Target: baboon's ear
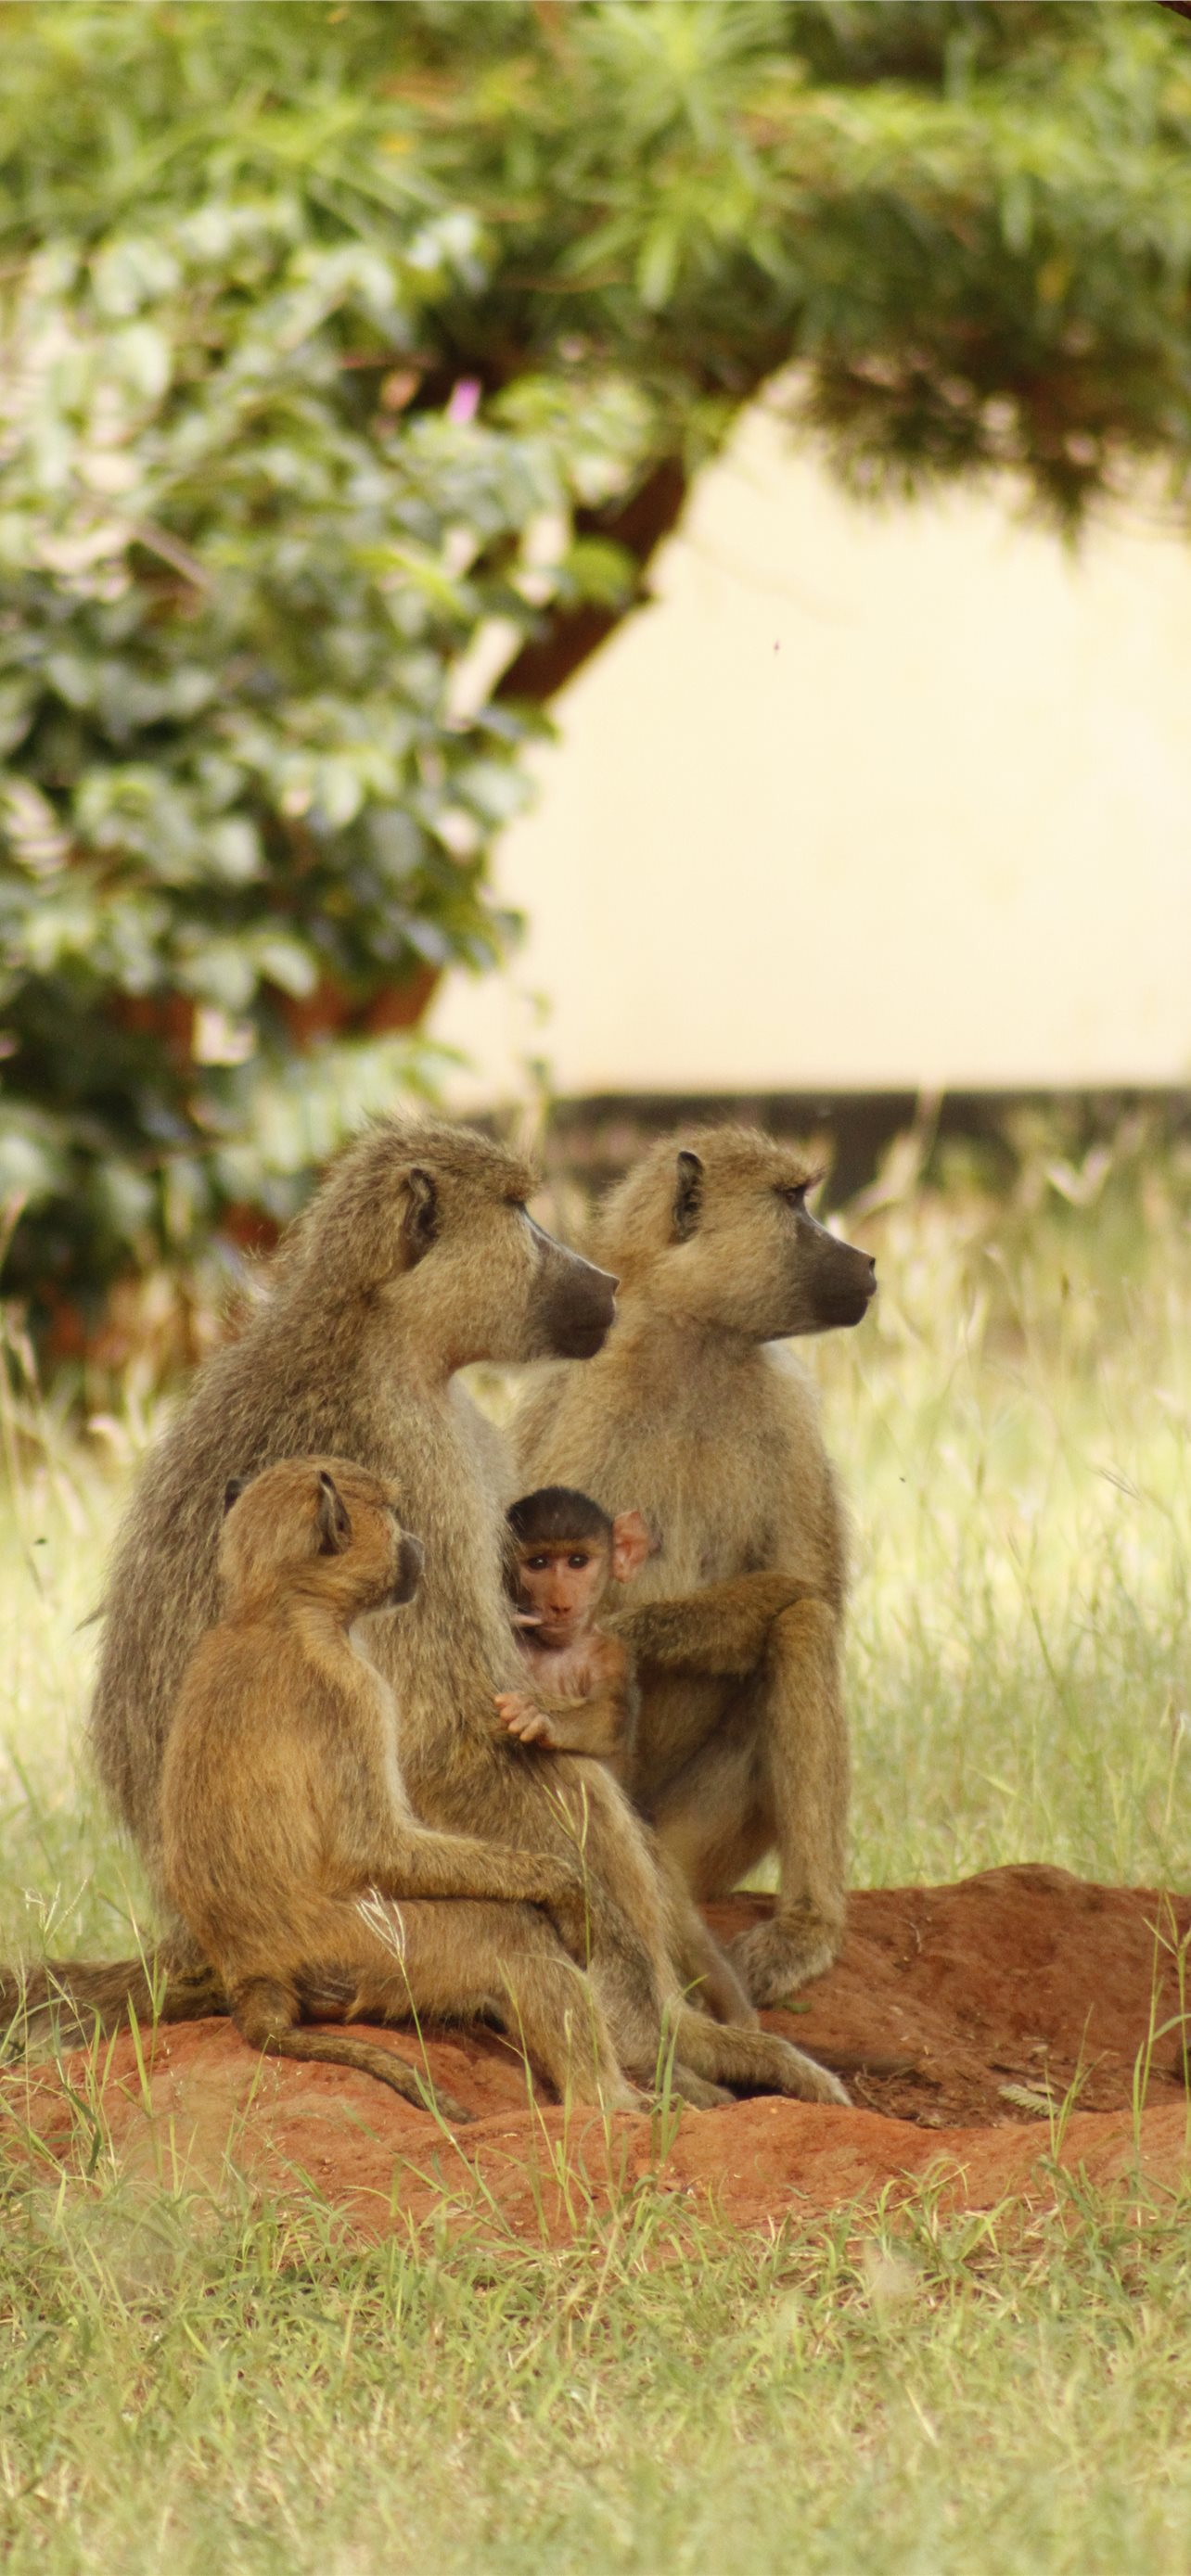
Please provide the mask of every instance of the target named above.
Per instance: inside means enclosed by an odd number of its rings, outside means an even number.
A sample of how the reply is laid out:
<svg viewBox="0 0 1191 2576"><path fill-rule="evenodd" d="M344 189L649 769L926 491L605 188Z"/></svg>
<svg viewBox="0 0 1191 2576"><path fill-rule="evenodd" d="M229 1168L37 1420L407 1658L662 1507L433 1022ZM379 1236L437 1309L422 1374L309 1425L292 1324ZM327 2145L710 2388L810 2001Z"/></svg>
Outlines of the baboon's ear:
<svg viewBox="0 0 1191 2576"><path fill-rule="evenodd" d="M438 1230L438 1205L436 1184L431 1173L423 1167L413 1166L407 1175L407 1201L403 1224L403 1232L411 1266L415 1265L436 1241Z"/></svg>
<svg viewBox="0 0 1191 2576"><path fill-rule="evenodd" d="M352 1534L350 1516L332 1477L325 1471L319 1471L319 1495L316 1523L319 1552L326 1555L343 1552L349 1545Z"/></svg>
<svg viewBox="0 0 1191 2576"><path fill-rule="evenodd" d="M701 1157L691 1149L680 1149L676 1157L677 1176L672 1215L674 1240L685 1241L695 1232L701 1211L704 1173Z"/></svg>
<svg viewBox="0 0 1191 2576"><path fill-rule="evenodd" d="M250 1479L244 1476L232 1476L226 1481L223 1497L223 1513L225 1517L245 1489Z"/></svg>
<svg viewBox="0 0 1191 2576"><path fill-rule="evenodd" d="M614 1516L612 1529L611 1570L614 1581L630 1582L650 1556L657 1552L659 1544L640 1510L633 1509Z"/></svg>

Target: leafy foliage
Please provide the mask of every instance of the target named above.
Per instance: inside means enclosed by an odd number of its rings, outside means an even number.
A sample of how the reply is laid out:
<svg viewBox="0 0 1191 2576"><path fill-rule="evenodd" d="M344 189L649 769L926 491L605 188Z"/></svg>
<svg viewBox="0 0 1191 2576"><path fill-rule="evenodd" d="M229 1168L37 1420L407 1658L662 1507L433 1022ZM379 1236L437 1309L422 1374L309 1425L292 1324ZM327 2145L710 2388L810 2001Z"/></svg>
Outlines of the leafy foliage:
<svg viewBox="0 0 1191 2576"><path fill-rule="evenodd" d="M484 888L490 840L521 799L519 756L540 695L621 615L663 520L648 505L661 468L672 497L762 379L791 364L789 406L859 490L912 490L934 477L1013 467L1064 525L1149 458L1166 460L1174 499L1186 502L1191 431L1191 44L1178 20L1141 9L993 0L546 0L327 7L286 0L176 6L47 1L7 13L0 59L0 147L11 178L0 265L5 341L0 379L0 1046L7 1060L0 1187L23 1202L9 1277L47 1313L101 1308L113 1280L289 1212L315 1163L366 1108L434 1075L413 1023L433 972L454 960L483 968L509 931ZM554 666L518 649L571 633Z"/></svg>

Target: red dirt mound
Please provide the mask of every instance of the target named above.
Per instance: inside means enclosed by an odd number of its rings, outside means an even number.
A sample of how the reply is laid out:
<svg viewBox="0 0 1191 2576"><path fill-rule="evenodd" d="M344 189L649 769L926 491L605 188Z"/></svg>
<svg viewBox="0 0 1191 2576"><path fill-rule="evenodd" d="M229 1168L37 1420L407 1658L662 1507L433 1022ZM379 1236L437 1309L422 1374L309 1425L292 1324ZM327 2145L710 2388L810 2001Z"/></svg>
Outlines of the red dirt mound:
<svg viewBox="0 0 1191 2576"><path fill-rule="evenodd" d="M524 2065L503 2039L482 2031L436 2033L427 2040L428 2068L474 2115L454 2137L363 2075L254 2058L228 2024L215 2021L143 2034L143 2076L129 2035L50 2068L9 2073L2 2096L13 2153L70 2157L84 2100L97 2101L119 2159L132 2175L195 2183L216 2178L225 2156L272 2187L312 2186L365 2232L490 2210L518 2235L560 2237L623 2189L651 2176L654 2188L751 2226L902 2191L941 2160L949 2196L977 2207L1046 2187L1039 2159L1052 2157L1098 2184L1174 2183L1191 2168L1191 2124L1177 1951L1188 1965L1191 1898L1089 1885L1053 1868L994 1869L952 1887L857 1892L841 1962L791 2009L764 2018L846 2077L856 2108L842 2112L766 2097L676 2119L568 2113L528 2093ZM769 1908L770 1899L739 1895L711 1910L717 1929L730 1934ZM383 2033L386 2044L418 2062L414 2033Z"/></svg>

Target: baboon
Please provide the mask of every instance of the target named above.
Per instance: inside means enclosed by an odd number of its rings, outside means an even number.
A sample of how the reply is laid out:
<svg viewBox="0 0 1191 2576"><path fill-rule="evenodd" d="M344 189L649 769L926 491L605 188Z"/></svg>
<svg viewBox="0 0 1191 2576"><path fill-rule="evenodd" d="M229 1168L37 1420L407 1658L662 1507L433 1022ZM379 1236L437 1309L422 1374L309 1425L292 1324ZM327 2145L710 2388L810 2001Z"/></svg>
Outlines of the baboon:
<svg viewBox="0 0 1191 2576"><path fill-rule="evenodd" d="M666 1945L658 1874L633 1811L599 1762L558 1759L495 1737L493 1693L516 1687L521 1671L503 1588L501 1508L494 1489L490 1436L478 1443L474 1410L451 1384L468 1361L593 1355L610 1324L615 1279L553 1242L525 1212L534 1175L517 1155L469 1130L381 1121L339 1160L284 1241L266 1294L235 1344L214 1356L141 1473L115 1554L92 1724L98 1770L161 1889L160 1767L182 1670L198 1636L217 1614L217 1545L225 1483L286 1455L341 1454L395 1479L403 1521L426 1545L426 1576L409 1608L370 1621L369 1652L394 1691L400 1713L402 1767L413 1811L422 1823L546 1854L581 1853L588 1910L590 1973L623 2071L652 2085L662 2047L674 2041L674 2082L698 2101L726 2082L832 2102L846 2098L835 2077L768 2032L719 2028L683 2003ZM193 1969L193 1950L176 1939L169 1955Z"/></svg>
<svg viewBox="0 0 1191 2576"><path fill-rule="evenodd" d="M553 1485L518 1499L507 1511L506 1568L529 1677L528 1688L496 1697L499 1720L520 1742L603 1758L622 1787L632 1779L639 1704L638 1663L672 1673L748 1677L758 1665L771 1621L796 1600L814 1597L810 1586L790 1576L751 1574L683 1598L665 1599L604 1619L611 1587L631 1583L657 1545L641 1513L630 1509L611 1518L590 1495ZM681 1871L655 1850L665 1889L668 1945L684 1987L720 2020L756 2026L757 2016L743 1986L691 1897Z"/></svg>
<svg viewBox="0 0 1191 2576"><path fill-rule="evenodd" d="M778 1339L860 1322L875 1288L875 1262L816 1223L805 1203L814 1178L793 1150L748 1129L724 1126L657 1143L610 1197L596 1236L598 1253L621 1275L617 1320L608 1344L583 1372L556 1365L530 1390L513 1428L523 1481L569 1483L596 1492L609 1512L638 1506L661 1541L619 1626L631 1643L658 1593L682 1596L708 1586L704 1629L678 1599L667 1643L663 1622L652 1655L645 1629L635 1640L641 1695L631 1792L697 1899L724 1892L774 1846L782 1869L776 1916L741 1935L732 1953L754 2002L771 2004L831 1964L843 1934L849 1765L838 1661L847 1572L842 1515L809 1381L787 1354L764 1347ZM762 1651L748 1653L756 1607L735 1592L734 1577L759 1572L796 1577L803 1589L765 1623Z"/></svg>
<svg viewBox="0 0 1191 2576"><path fill-rule="evenodd" d="M653 1541L639 1512L625 1511L612 1520L590 1496L568 1488L552 1487L516 1499L507 1512L506 1568L520 1644L527 1668L526 1687L495 1699L501 1722L520 1742L602 1758L621 1782L631 1758L637 1692L628 1648L601 1623L601 1612L612 1583L630 1583L650 1552Z"/></svg>
<svg viewBox="0 0 1191 2576"><path fill-rule="evenodd" d="M232 1478L218 1560L225 1595L223 1617L202 1634L183 1675L165 1748L161 1785L162 1865L166 1893L202 1955L219 1971L236 2024L251 2045L295 2058L345 2064L374 2076L414 2103L434 2096L401 2057L356 2038L298 2028L304 2007L342 1997L335 2019L495 2016L518 2035L560 2092L622 2104L634 2098L623 2082L590 1987L534 1906L545 1906L574 1946L583 1939L582 1881L573 1857L541 1859L467 1836L429 1832L412 1821L400 1774L398 1711L391 1692L363 1653L355 1623L414 1598L423 1550L401 1526L394 1482L335 1457L293 1459L266 1468L245 1486ZM449 2117L467 2119L457 2104L438 2097Z"/></svg>

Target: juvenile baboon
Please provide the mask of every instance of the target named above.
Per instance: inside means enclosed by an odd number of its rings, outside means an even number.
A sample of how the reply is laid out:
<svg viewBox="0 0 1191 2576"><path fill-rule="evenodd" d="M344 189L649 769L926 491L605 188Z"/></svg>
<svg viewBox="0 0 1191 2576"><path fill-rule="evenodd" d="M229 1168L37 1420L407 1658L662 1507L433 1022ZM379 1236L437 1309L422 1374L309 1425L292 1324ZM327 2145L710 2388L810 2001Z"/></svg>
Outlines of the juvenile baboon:
<svg viewBox="0 0 1191 2576"><path fill-rule="evenodd" d="M219 1971L237 2025L250 2044L296 2058L346 2064L375 2076L409 2100L423 2103L429 2090L399 2056L355 2038L299 2028L303 2010L338 2000L333 2018L387 2020L494 2015L516 2033L559 2090L624 2103L628 2096L590 1987L534 1906L545 1906L574 1946L584 1938L582 1882L573 1857L540 1858L467 1836L429 1832L412 1820L399 1769L399 1714L391 1692L358 1643L355 1623L414 1598L423 1551L401 1526L394 1482L332 1456L285 1461L266 1468L245 1487L232 1479L218 1560L225 1594L222 1618L202 1634L183 1674L164 1754L161 1788L163 1878L168 1896L203 1957ZM443 2096L440 2106L456 2119L469 2116Z"/></svg>
<svg viewBox="0 0 1191 2576"><path fill-rule="evenodd" d="M846 1570L841 1512L807 1377L772 1341L859 1322L875 1288L875 1263L819 1226L805 1205L811 1177L795 1152L753 1131L728 1126L657 1144L610 1198L596 1239L601 1256L621 1274L617 1321L608 1344L584 1371L554 1366L532 1387L513 1428L523 1481L570 1483L595 1492L611 1514L631 1503L645 1514L661 1545L639 1576L633 1606L617 1624L635 1647L641 1692L632 1794L696 1898L722 1893L775 1845L782 1865L778 1911L736 1942L733 1955L754 2001L768 2004L826 1968L839 1951L844 1915L849 1746L838 1671ZM775 1608L756 1653L756 1604L736 1591L734 1578L759 1572L798 1579L798 1596ZM710 1586L702 1631L681 1598L651 1644L645 1629L653 1595L682 1596Z"/></svg>
<svg viewBox="0 0 1191 2576"><path fill-rule="evenodd" d="M658 1875L633 1812L601 1765L578 1756L567 1764L494 1735L493 1693L516 1687L521 1671L503 1589L501 1520L487 1434L481 1456L473 1411L450 1382L466 1362L595 1353L610 1324L614 1280L547 1238L524 1211L534 1176L517 1156L468 1130L383 1122L342 1157L286 1240L271 1285L237 1344L214 1356L142 1473L115 1556L93 1725L99 1769L160 1882L159 1770L181 1671L198 1635L216 1614L216 1546L225 1482L281 1457L317 1451L349 1456L396 1481L403 1520L426 1544L426 1577L409 1608L372 1622L369 1650L398 1699L404 1778L420 1821L563 1857L580 1847L588 1902L591 1975L624 2071L650 2083L668 2033L676 2049L676 2077L694 2097L723 2081L832 2101L844 2098L836 2079L780 2040L762 2031L720 2029L683 2005L665 1940Z"/></svg>

